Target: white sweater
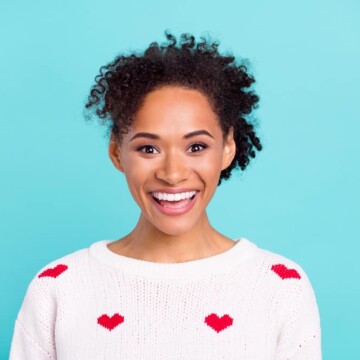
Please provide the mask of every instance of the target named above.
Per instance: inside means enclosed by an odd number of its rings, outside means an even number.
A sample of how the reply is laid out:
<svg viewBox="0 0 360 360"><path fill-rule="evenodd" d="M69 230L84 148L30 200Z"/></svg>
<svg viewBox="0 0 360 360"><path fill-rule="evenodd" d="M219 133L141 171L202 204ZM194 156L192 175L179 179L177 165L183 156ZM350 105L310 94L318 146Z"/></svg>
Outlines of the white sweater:
<svg viewBox="0 0 360 360"><path fill-rule="evenodd" d="M179 263L156 263L117 255L107 248L108 240L100 241L51 263L40 271L30 284L16 321L11 349L10 360L41 360L46 359L69 360L117 359L126 360L277 360L321 360L321 338L318 308L312 287L306 275L300 266L288 259L260 248L245 238L240 238L232 248L220 254L198 260Z"/></svg>

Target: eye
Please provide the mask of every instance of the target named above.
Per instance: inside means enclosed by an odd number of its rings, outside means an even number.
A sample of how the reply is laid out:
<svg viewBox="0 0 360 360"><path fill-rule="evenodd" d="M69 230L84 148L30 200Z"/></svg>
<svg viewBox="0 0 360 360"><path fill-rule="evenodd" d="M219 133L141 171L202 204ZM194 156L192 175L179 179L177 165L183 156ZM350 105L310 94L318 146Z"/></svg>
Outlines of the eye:
<svg viewBox="0 0 360 360"><path fill-rule="evenodd" d="M193 144L189 147L189 151L192 152L192 153L201 151L207 148L207 145L199 143L195 143Z"/></svg>
<svg viewBox="0 0 360 360"><path fill-rule="evenodd" d="M150 145L146 145L142 146L138 148L137 147L137 151L148 154L153 154L158 153L158 152L155 147L154 147Z"/></svg>

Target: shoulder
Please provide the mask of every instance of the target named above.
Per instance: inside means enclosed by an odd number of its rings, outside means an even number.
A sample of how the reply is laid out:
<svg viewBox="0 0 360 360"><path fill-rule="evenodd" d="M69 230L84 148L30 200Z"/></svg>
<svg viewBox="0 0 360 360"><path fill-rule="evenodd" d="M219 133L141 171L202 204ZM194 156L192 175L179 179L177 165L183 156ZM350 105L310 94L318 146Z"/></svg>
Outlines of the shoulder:
<svg viewBox="0 0 360 360"><path fill-rule="evenodd" d="M65 276L70 268L76 268L80 266L82 262L86 261L88 257L88 248L85 248L78 250L54 260L48 263L39 269L34 278L35 279L47 278L50 279L55 279L59 278L60 279Z"/></svg>
<svg viewBox="0 0 360 360"><path fill-rule="evenodd" d="M301 265L295 261L277 253L267 250L258 248L256 251L255 261L260 268L263 268L262 274L265 280L263 282L270 290L270 298L275 301L278 313L278 323L282 330L282 334L280 339L281 349L288 340L294 338L305 348L305 344L311 344L315 341L319 341L321 337L321 331L319 310L313 287L307 274Z"/></svg>
<svg viewBox="0 0 360 360"><path fill-rule="evenodd" d="M307 274L301 265L295 261L287 257L268 250L256 247L252 260L248 262L248 266L247 277L251 278L250 282L255 289L259 288L259 294L261 293L266 301L270 300L278 304L279 310L279 319L285 320L285 319L300 315L305 318L311 319L316 322L319 318L318 307L313 287Z"/></svg>
<svg viewBox="0 0 360 360"><path fill-rule="evenodd" d="M47 294L48 296L52 293L55 295L59 287L75 285L77 279L82 277L92 266L92 262L89 253L90 249L93 245L104 241L100 241L93 244L86 248L83 248L56 259L48 263L40 268L33 277L28 286L27 293L28 296L34 295L38 296Z"/></svg>
<svg viewBox="0 0 360 360"><path fill-rule="evenodd" d="M275 274L278 279L283 280L291 279L295 280L299 280L303 279L308 280L307 274L300 264L295 261L294 260L275 252L265 249L256 246L256 250L254 252L253 260L255 264L254 265L261 268L268 273Z"/></svg>
<svg viewBox="0 0 360 360"><path fill-rule="evenodd" d="M292 259L275 252L261 248L253 244L254 246L253 255L250 262L248 260L248 267L249 275L255 281L262 284L274 292L280 293L288 299L292 297L298 299L302 297L308 297L312 298L314 294L313 288L309 278L306 272L300 264Z"/></svg>

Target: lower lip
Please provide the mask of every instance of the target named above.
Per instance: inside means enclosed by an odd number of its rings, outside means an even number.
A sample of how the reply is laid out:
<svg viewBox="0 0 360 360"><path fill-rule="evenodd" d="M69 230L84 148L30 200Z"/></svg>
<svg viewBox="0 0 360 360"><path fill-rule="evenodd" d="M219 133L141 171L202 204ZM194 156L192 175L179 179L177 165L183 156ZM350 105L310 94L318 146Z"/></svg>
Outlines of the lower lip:
<svg viewBox="0 0 360 360"><path fill-rule="evenodd" d="M178 208L172 208L163 206L160 204L150 195L152 201L157 209L163 214L171 216L180 215L182 215L190 211L194 205L196 201L198 195L197 191L194 197L194 198L190 200L190 202L186 205L182 207Z"/></svg>

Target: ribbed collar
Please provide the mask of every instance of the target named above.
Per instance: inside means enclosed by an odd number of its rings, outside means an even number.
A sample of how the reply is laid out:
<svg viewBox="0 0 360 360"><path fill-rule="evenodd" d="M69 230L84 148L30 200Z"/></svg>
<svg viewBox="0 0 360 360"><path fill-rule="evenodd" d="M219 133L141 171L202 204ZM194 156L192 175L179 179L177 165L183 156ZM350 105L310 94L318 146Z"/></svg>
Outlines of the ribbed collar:
<svg viewBox="0 0 360 360"><path fill-rule="evenodd" d="M234 241L237 243L231 248L219 254L205 258L179 263L162 263L146 261L128 257L116 254L108 249L107 245L116 240L104 240L93 243L89 248L89 252L91 257L101 264L119 271L141 277L147 278L168 280L173 279L195 279L229 272L254 255L257 246L245 238L240 238Z"/></svg>

